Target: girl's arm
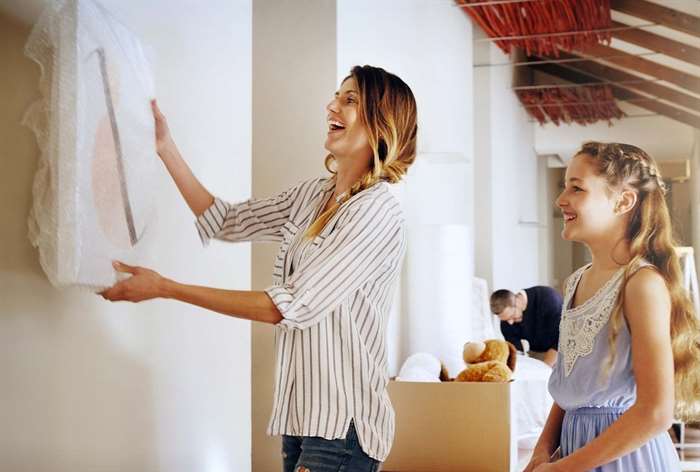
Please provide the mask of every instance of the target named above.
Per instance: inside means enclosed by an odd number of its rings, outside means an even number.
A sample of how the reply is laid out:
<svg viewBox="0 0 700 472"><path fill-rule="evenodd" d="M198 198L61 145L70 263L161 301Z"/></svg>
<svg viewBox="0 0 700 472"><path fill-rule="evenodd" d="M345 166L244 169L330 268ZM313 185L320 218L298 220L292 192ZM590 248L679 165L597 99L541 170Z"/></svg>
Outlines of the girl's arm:
<svg viewBox="0 0 700 472"><path fill-rule="evenodd" d="M673 420L674 400L674 369L671 345L670 324L671 305L668 290L662 276L655 271L641 269L629 279L625 291L624 313L631 333L632 364L637 387L637 398L635 404L597 438L577 451L555 463L560 469L572 472L589 470L609 462L633 451L669 428Z"/></svg>
<svg viewBox="0 0 700 472"><path fill-rule="evenodd" d="M532 457L528 465L523 472L532 472L538 465L550 462L550 458L559 446L562 422L564 417L564 411L554 402L548 416L546 423L533 451Z"/></svg>
<svg viewBox="0 0 700 472"><path fill-rule="evenodd" d="M544 354L543 362L544 362L551 367L554 367L555 364L558 356L558 353L556 349L550 348Z"/></svg>

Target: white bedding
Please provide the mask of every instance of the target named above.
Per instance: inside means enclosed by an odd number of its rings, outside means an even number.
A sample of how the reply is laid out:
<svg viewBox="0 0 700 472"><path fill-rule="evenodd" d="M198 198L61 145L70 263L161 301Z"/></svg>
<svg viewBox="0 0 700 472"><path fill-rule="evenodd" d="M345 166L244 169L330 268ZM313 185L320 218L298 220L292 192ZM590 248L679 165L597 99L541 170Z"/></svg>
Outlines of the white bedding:
<svg viewBox="0 0 700 472"><path fill-rule="evenodd" d="M543 428L552 405L553 401L548 391L548 381L552 369L544 363L535 359L518 353L514 375L513 393L514 409L517 413L517 433L518 449L532 449Z"/></svg>

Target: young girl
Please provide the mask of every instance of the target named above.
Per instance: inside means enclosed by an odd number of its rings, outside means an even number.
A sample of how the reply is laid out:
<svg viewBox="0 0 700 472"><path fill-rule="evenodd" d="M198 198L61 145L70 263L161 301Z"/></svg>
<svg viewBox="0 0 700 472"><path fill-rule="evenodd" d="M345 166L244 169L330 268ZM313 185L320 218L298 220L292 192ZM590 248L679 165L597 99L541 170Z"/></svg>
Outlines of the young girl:
<svg viewBox="0 0 700 472"><path fill-rule="evenodd" d="M674 251L669 213L664 199L665 189L654 160L639 148L623 144L585 143L567 168L564 190L556 202L564 216L563 238L585 243L592 255L592 263L579 269L567 279L560 330L559 357L550 379L549 388L555 402L525 472L577 471L668 472L680 470L678 456L667 432L674 417L682 420L697 419L700 411L700 326L682 285L678 258ZM550 463L550 458L558 446L563 458Z"/></svg>
<svg viewBox="0 0 700 472"><path fill-rule="evenodd" d="M117 264L117 269L133 275L101 294L108 300L141 301L159 297L170 298L236 317L275 324L276 366L275 392L268 434L282 435L283 471L341 471L376 472L390 450L394 428L394 413L387 393L388 373L385 337L392 296L406 246L404 224L401 208L387 186L401 179L416 157L417 119L415 99L409 87L398 77L374 66L355 66L327 107L326 166L332 176L308 180L272 198L230 204L214 198L196 179L180 155L170 135L165 119L154 104L158 153L197 219L197 228L203 241L215 238L230 241L277 241L281 244L273 272L274 285L264 291L237 291L187 285L171 281L148 269Z"/></svg>

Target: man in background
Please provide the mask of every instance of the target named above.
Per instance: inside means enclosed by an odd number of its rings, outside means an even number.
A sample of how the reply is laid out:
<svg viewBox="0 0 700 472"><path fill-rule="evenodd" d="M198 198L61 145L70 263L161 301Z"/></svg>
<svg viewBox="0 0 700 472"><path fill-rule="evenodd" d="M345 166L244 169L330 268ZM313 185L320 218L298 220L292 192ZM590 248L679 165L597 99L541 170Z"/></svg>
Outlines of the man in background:
<svg viewBox="0 0 700 472"><path fill-rule="evenodd" d="M505 340L511 343L520 351L525 352L522 341L526 340L529 345L528 355L544 362L551 367L556 362L559 337L559 325L562 307L562 297L555 289L545 286L534 286L514 293L505 289L496 290L490 297L490 307L492 312L499 317L501 330Z"/></svg>

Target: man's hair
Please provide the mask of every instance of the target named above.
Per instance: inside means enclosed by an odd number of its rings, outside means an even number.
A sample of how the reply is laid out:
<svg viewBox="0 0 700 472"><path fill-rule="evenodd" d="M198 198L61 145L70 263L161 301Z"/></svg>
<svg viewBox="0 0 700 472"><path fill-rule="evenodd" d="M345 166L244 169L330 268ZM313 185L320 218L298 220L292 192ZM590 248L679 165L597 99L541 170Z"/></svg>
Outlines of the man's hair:
<svg viewBox="0 0 700 472"><path fill-rule="evenodd" d="M500 289L493 292L490 298L490 308L492 313L496 314L500 314L505 308L510 307L515 305L515 294L507 289Z"/></svg>

